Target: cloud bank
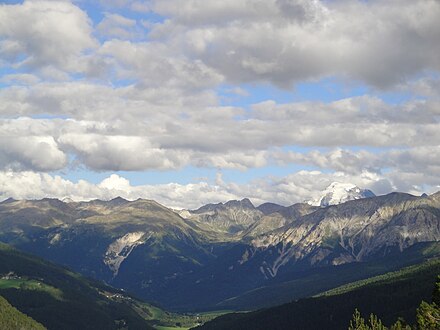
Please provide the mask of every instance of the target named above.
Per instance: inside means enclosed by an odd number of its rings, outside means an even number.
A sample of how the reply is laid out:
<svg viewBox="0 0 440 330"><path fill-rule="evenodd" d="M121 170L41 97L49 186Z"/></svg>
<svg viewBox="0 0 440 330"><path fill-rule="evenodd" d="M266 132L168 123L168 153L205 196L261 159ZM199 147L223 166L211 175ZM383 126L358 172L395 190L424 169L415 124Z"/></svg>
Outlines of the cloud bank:
<svg viewBox="0 0 440 330"><path fill-rule="evenodd" d="M118 196L131 200L141 198L152 199L169 207L179 209L195 209L205 204L222 202L234 199L240 199L244 196L249 197L256 206L268 201L275 202L286 206L296 203L314 199L332 182L351 182L374 191L378 194L384 194L394 190L407 191L417 195L421 192L415 189L413 184L421 179L417 176L409 173L390 174L381 176L368 172L364 172L359 175L350 175L340 172L330 174L317 171L302 171L283 177L270 177L260 178L245 184L240 184L223 181L221 174L217 174L215 182L202 181L186 184L173 183L150 185L132 185L129 180L116 174L112 174L97 184L82 180L75 182L47 174L26 171L17 173L11 172L0 172L0 201L10 197L17 199L39 199L49 197L63 199L67 198L77 201L85 201L95 199L109 200ZM440 179L431 176L436 189L440 188Z"/></svg>
<svg viewBox="0 0 440 330"><path fill-rule="evenodd" d="M31 191L22 191L21 180L30 180L36 197L73 195L76 199L105 198L114 195L114 189L81 181L77 184L53 175L54 170L68 172L73 168L84 168L91 172L108 171L183 171L187 168L238 170L274 168L273 178L266 175L255 178L246 184L195 183L190 185L169 184L141 187L129 184L115 191L128 198L150 196L170 205L179 199L178 206L193 201L217 201L230 198L251 197L258 201L271 200L286 204L308 198L332 181L349 181L381 193L398 190L417 193L436 190L440 173L440 75L440 2L434 0L412 1L341 1L267 0L225 1L203 0L101 1L91 6L82 1L27 0L16 4L0 4L0 169L3 179L0 194L33 198ZM291 166L307 168L281 178L277 177L276 169ZM288 101L270 93L274 90L290 94ZM300 93L303 86L313 86L308 98Z"/></svg>

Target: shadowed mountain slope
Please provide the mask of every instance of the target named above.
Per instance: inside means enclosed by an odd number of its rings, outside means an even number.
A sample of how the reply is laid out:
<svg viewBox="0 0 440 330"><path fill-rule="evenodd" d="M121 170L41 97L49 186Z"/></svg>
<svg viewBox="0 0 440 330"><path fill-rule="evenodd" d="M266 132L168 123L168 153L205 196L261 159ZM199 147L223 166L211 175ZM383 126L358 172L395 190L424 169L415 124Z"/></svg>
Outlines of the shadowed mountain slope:
<svg viewBox="0 0 440 330"><path fill-rule="evenodd" d="M437 242L440 238L440 193L421 197L398 193L355 200L327 207L316 207L305 204L297 204L287 207L268 205L259 210L247 199L203 206L196 211L179 211L185 218L174 211L150 200L129 201L119 198L108 201L73 202L65 203L59 200L21 201L8 200L0 203L0 240L58 263L66 265L81 273L135 293L144 299L174 310L216 309L220 306L233 306L237 308L248 308L248 296L257 301L264 300L268 303L281 302L274 296L269 299L267 293L272 287L278 294L280 285L311 275L328 273L329 277L347 265L380 262L385 257L394 255L396 259L409 248L422 243ZM316 275L327 284L331 283ZM390 269L381 267L384 272Z"/></svg>
<svg viewBox="0 0 440 330"><path fill-rule="evenodd" d="M435 259L422 264L350 284L325 293L317 297L304 299L279 306L247 313L233 314L226 314L194 329L213 330L227 329L232 330L301 329L313 330L328 329L347 329L353 313L357 307L364 315L375 314L387 325L394 323L400 316L410 323L414 323L416 309L422 300L430 301L434 287L435 280L440 273L440 259Z"/></svg>

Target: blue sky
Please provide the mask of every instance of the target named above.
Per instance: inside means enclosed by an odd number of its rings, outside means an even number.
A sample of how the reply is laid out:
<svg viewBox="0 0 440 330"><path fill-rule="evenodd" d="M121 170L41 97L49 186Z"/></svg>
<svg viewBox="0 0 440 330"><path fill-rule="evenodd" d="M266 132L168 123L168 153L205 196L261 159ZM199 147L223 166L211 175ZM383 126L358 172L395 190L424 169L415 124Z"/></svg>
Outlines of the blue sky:
<svg viewBox="0 0 440 330"><path fill-rule="evenodd" d="M127 198L151 198L173 207L196 207L205 203L248 197L257 204L268 200L286 205L314 198L333 181L352 183L380 194L397 190L417 194L439 190L440 154L439 104L440 36L440 4L436 1L407 1L395 2L275 0L216 1L212 0L161 0L59 1L0 1L0 198L18 198L67 197L79 200L120 196Z"/></svg>

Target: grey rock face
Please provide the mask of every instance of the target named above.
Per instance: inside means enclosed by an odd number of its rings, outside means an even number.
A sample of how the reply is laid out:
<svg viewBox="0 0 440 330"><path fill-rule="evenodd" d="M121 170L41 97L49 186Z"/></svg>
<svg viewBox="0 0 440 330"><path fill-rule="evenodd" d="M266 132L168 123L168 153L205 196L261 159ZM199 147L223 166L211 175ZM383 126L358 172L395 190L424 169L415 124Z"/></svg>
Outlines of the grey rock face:
<svg viewBox="0 0 440 330"><path fill-rule="evenodd" d="M276 275L279 267L291 263L306 259L311 265L321 263L337 265L349 262L362 261L388 249L395 249L402 250L416 243L440 240L440 203L438 194L423 198L400 193L393 193L385 196L351 201L335 206L326 207L304 216L286 226L252 239L252 244L263 253L273 247L279 247L278 258L266 267L271 271L267 272Z"/></svg>
<svg viewBox="0 0 440 330"><path fill-rule="evenodd" d="M440 193L421 197L398 193L354 200L326 207L297 204L287 207L270 204L258 209L248 200L206 205L197 210L176 212L153 201L144 200L130 201L119 199L108 201L74 202L65 203L57 200L23 201L8 200L0 204L0 239L32 253L69 266L89 276L104 280L149 299L179 308L197 302L198 306L213 304L258 288L292 280L291 275L299 270L314 271L326 266L378 260L392 252L398 254L419 243L440 241Z"/></svg>
<svg viewBox="0 0 440 330"><path fill-rule="evenodd" d="M249 199L244 199L240 201L235 200L217 204L208 204L186 214L187 219L195 223L202 228L228 234L236 234L241 232L261 219L264 214L253 205Z"/></svg>

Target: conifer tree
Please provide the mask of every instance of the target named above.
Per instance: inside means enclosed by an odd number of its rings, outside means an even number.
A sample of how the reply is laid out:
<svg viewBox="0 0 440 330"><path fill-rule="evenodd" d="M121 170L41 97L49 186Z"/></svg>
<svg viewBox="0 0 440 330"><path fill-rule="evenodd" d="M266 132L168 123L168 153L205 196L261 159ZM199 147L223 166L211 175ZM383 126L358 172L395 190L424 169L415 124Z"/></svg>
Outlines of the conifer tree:
<svg viewBox="0 0 440 330"><path fill-rule="evenodd" d="M440 330L440 276L438 276L433 293L433 300L431 304L429 304L423 301L422 302L417 310L416 321L417 319L417 329L422 330Z"/></svg>
<svg viewBox="0 0 440 330"><path fill-rule="evenodd" d="M367 330L368 328L366 326L364 318L363 319L358 309L355 309L355 311L353 315L353 320L350 321L349 329L347 330Z"/></svg>
<svg viewBox="0 0 440 330"><path fill-rule="evenodd" d="M438 276L432 296L432 304L422 301L416 313L416 324L414 329L419 330L440 330L440 276ZM388 328L382 324L382 322L375 314L371 314L367 323L361 315L359 311L356 309L353 315L353 319L350 321L349 330L388 330ZM391 326L389 330L411 330L411 327L402 320L398 320L395 324Z"/></svg>

